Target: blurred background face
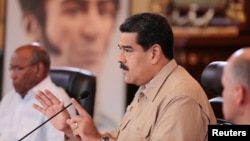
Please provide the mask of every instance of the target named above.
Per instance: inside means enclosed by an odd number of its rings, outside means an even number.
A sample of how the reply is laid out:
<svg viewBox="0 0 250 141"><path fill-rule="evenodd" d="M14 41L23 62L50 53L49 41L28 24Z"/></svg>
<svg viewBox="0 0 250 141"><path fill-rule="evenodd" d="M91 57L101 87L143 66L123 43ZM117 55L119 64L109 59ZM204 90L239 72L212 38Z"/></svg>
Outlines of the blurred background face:
<svg viewBox="0 0 250 141"><path fill-rule="evenodd" d="M35 65L30 63L31 62L29 57L28 56L25 52L21 52L19 53L13 53L10 63L10 72L13 86L16 91L17 92L22 95L24 96L30 88L31 88L35 85L36 81L35 82L36 77L35 76L36 72L34 66L35 68Z"/></svg>
<svg viewBox="0 0 250 141"><path fill-rule="evenodd" d="M115 19L115 7L114 3L110 0L47 0L45 7L46 15L46 20L45 27L43 35L45 37L42 42L45 42L47 49L50 44L49 48L55 48L59 53L55 54L51 54L52 65L62 65L78 67L90 70L94 72L98 72L107 48L107 45L114 25Z"/></svg>
<svg viewBox="0 0 250 141"><path fill-rule="evenodd" d="M238 111L235 105L235 100L236 98L234 96L234 87L235 89L232 78L229 73L229 70L228 65L230 64L227 64L224 69L223 72L222 80L223 90L222 94L223 98L223 110L224 118L228 120L233 121L237 115L237 111Z"/></svg>

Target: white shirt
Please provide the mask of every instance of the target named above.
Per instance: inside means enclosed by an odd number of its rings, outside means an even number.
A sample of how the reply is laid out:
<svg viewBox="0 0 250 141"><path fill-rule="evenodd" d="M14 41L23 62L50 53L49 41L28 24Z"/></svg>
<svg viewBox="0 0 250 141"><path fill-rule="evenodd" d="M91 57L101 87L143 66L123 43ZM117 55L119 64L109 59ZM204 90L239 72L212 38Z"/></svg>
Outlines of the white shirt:
<svg viewBox="0 0 250 141"><path fill-rule="evenodd" d="M48 77L34 87L28 91L27 95L23 99L19 94L13 90L6 94L3 98L0 104L0 141L16 141L20 139L48 119L41 113L32 107L33 102L38 104L38 101L34 98L34 94L39 90L49 89L57 97L67 105L70 103L70 99L66 92L61 88L56 86L49 77ZM64 141L64 133L54 128L50 122L48 122L25 138L23 141ZM76 114L75 110L72 105L67 109L71 115Z"/></svg>

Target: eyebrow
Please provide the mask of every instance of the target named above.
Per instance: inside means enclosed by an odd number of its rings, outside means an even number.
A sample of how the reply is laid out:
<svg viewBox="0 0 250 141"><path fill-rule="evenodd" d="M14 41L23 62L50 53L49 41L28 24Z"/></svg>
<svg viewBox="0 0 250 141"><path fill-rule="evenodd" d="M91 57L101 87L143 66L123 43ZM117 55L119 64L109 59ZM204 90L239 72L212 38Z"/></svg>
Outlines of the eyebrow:
<svg viewBox="0 0 250 141"><path fill-rule="evenodd" d="M61 5L64 5L68 3L74 2L79 3L83 1L83 0L62 0L61 3ZM84 0L85 1L87 0Z"/></svg>
<svg viewBox="0 0 250 141"><path fill-rule="evenodd" d="M118 43L118 47L123 48L132 49L132 46L128 45L119 45Z"/></svg>

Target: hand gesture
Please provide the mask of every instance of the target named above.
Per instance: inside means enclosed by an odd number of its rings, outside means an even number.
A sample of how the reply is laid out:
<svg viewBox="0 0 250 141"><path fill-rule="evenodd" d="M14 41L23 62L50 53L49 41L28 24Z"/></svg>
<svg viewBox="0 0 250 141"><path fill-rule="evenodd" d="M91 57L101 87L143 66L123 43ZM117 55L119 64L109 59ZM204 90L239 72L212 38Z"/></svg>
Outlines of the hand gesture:
<svg viewBox="0 0 250 141"><path fill-rule="evenodd" d="M35 104L33 104L33 107L42 113L48 118L52 117L54 115L64 107L64 103L62 102L56 97L48 90L44 90L46 91L40 91L36 93L35 97L39 102L42 106ZM50 120L50 121L54 127L61 131L66 132L71 132L70 128L66 122L66 120L70 118L70 116L67 110L63 110L62 112Z"/></svg>
<svg viewBox="0 0 250 141"><path fill-rule="evenodd" d="M73 132L74 136L81 140L82 141L100 141L101 137L100 133L96 130L98 129L96 128L92 118L82 107L75 99L73 99L71 100L73 105L76 109L78 112L80 114L73 117L72 118L67 120L68 125L70 126Z"/></svg>

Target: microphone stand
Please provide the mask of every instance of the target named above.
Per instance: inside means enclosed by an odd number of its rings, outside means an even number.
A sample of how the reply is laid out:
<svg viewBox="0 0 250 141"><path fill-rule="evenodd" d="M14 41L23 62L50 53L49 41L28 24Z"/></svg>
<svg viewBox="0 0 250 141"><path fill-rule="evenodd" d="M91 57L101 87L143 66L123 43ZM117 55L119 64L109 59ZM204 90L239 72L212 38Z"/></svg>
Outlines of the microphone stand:
<svg viewBox="0 0 250 141"><path fill-rule="evenodd" d="M36 130L42 126L53 118L66 109L73 104L71 103L69 104L65 107L59 111L51 117L41 124L27 134L17 141L21 141ZM82 92L78 98L78 100L80 100L86 98L89 94L90 93L86 90Z"/></svg>
<svg viewBox="0 0 250 141"><path fill-rule="evenodd" d="M17 141L21 141L29 135L42 126L53 118L66 109L73 104L71 103L69 104L65 107L59 111L54 115L38 126L27 134Z"/></svg>

